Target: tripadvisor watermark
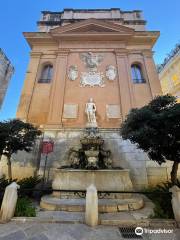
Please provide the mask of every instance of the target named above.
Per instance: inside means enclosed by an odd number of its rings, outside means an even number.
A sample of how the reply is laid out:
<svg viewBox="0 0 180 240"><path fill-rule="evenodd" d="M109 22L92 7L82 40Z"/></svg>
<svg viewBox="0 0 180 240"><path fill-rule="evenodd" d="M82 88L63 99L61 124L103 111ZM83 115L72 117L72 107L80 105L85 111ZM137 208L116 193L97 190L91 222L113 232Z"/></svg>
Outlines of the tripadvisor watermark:
<svg viewBox="0 0 180 240"><path fill-rule="evenodd" d="M171 234L173 233L173 229L160 229L162 228L156 229L149 229L140 227L136 227L135 232L135 234L139 236L143 234Z"/></svg>

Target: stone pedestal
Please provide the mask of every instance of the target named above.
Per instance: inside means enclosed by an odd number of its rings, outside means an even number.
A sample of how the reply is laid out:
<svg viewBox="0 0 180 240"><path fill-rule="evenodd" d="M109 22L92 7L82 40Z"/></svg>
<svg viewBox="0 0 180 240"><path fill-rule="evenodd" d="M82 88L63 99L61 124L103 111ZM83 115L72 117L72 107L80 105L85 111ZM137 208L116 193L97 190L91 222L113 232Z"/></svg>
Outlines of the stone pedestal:
<svg viewBox="0 0 180 240"><path fill-rule="evenodd" d="M85 220L86 224L93 227L97 225L98 225L98 201L97 190L95 186L93 185L92 185L87 188L86 197L86 205L85 216Z"/></svg>
<svg viewBox="0 0 180 240"><path fill-rule="evenodd" d="M0 215L1 220L5 222L10 221L13 216L14 216L17 200L18 199L17 190L20 187L14 182L7 186L6 188L1 208Z"/></svg>
<svg viewBox="0 0 180 240"><path fill-rule="evenodd" d="M97 128L98 127L97 122L93 122L95 123L88 123L86 124L86 128Z"/></svg>
<svg viewBox="0 0 180 240"><path fill-rule="evenodd" d="M172 206L174 214L175 219L180 227L180 188L176 187L178 186L173 186L170 190L171 193L172 191Z"/></svg>
<svg viewBox="0 0 180 240"><path fill-rule="evenodd" d="M132 191L133 189L132 183L129 174L129 170L125 169L121 170L115 170L111 169L105 170L91 170L71 169L58 169L60 170L56 170L55 176L52 184L52 188L55 190L79 190L86 191L87 187L91 185L91 184L95 185L98 191L107 191L111 192L116 191Z"/></svg>

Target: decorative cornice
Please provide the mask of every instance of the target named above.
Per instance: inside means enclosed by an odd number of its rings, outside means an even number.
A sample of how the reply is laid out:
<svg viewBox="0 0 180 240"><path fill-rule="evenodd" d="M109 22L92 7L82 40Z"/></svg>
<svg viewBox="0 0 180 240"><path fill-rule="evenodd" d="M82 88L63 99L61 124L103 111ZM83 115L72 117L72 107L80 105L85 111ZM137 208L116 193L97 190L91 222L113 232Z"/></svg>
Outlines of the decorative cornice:
<svg viewBox="0 0 180 240"><path fill-rule="evenodd" d="M144 57L148 58L152 58L153 56L153 51L149 50L143 50L142 53Z"/></svg>
<svg viewBox="0 0 180 240"><path fill-rule="evenodd" d="M127 56L128 52L128 50L124 48L120 49L115 49L114 51L117 57L122 57Z"/></svg>
<svg viewBox="0 0 180 240"><path fill-rule="evenodd" d="M32 57L37 57L37 58L42 56L43 53L41 52L31 52L30 55Z"/></svg>

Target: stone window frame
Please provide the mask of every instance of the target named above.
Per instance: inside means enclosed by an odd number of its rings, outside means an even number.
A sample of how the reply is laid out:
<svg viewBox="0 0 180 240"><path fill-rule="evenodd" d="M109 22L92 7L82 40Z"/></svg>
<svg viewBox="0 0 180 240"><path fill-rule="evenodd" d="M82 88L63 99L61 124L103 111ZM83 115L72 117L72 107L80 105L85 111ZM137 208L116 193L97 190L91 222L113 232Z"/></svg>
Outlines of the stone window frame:
<svg viewBox="0 0 180 240"><path fill-rule="evenodd" d="M133 84L144 84L148 83L146 81L144 70L142 63L138 62L132 62L131 65L131 77ZM132 68L134 67L139 68L140 74L141 75L140 78L134 78L133 75L133 70ZM137 72L136 73L137 75Z"/></svg>
<svg viewBox="0 0 180 240"><path fill-rule="evenodd" d="M48 61L49 62L45 62L41 64L39 75L38 79L38 83L42 84L45 83L43 84L48 84L52 82L54 70L54 66L52 62ZM44 71L46 67L49 67L47 66L51 67L51 71L53 72L49 73L52 75L48 78L49 77L45 78L42 78L43 72Z"/></svg>

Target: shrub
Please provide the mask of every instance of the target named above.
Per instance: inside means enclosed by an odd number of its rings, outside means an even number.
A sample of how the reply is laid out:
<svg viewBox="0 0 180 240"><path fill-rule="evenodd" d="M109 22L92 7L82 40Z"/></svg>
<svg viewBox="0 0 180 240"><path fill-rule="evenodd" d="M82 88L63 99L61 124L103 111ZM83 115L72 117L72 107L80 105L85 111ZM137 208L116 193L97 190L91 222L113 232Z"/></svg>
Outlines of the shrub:
<svg viewBox="0 0 180 240"><path fill-rule="evenodd" d="M152 200L155 205L154 212L155 214L151 217L156 218L163 218L170 219L174 218L174 216L171 201L172 197L170 191L169 193L169 189L173 186L172 182L167 182L163 183L154 187L151 187L145 190L148 192L153 192L149 194L144 194L149 198ZM180 182L178 179L177 182L177 186L180 187Z"/></svg>
<svg viewBox="0 0 180 240"><path fill-rule="evenodd" d="M36 215L35 207L33 205L31 200L27 198L18 198L15 212L15 216L18 217L35 217Z"/></svg>
<svg viewBox="0 0 180 240"><path fill-rule="evenodd" d="M30 197L30 198L34 196L34 192L33 190L42 180L40 176L35 176L37 177L31 177L22 179L18 181L16 180L18 179L10 180L9 180L4 177L3 176L0 180L0 206L4 195L5 188L10 184L13 182L16 182L19 186L20 184L20 189L18 191L18 195L21 197L26 197L26 196Z"/></svg>
<svg viewBox="0 0 180 240"><path fill-rule="evenodd" d="M25 178L16 182L18 183L16 184L20 185L20 189L19 192L21 197L28 196L28 197L32 197L34 193L33 189L35 189L35 188L42 180L40 176L34 176L36 177L31 177Z"/></svg>

